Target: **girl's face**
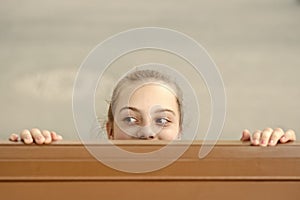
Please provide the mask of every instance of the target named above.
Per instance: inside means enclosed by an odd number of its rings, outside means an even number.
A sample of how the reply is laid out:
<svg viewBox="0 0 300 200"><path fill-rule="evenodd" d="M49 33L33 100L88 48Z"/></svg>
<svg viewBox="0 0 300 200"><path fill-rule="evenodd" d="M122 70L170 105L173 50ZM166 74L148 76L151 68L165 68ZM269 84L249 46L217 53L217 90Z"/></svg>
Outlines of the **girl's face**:
<svg viewBox="0 0 300 200"><path fill-rule="evenodd" d="M114 115L114 123L107 123L107 132L110 139L122 140L125 139L144 139L167 140L174 140L180 138L180 114L176 96L174 94L168 87L160 84L151 84L151 83L142 86L135 90L131 93L129 88L122 91L116 104Z"/></svg>

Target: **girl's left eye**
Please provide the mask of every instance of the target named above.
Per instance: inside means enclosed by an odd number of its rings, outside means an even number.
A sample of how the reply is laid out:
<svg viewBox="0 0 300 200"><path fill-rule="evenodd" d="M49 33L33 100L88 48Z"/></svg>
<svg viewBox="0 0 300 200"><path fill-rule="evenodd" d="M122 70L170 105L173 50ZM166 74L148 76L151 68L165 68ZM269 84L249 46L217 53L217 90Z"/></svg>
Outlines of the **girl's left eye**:
<svg viewBox="0 0 300 200"><path fill-rule="evenodd" d="M171 121L165 118L159 118L155 120L156 124L161 125L165 125Z"/></svg>

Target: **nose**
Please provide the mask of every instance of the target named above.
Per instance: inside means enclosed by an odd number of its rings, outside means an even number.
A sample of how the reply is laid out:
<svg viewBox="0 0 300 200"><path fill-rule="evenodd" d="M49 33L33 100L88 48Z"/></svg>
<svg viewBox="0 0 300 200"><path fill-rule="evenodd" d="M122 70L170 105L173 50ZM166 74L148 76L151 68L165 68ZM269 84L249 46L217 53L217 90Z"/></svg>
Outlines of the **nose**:
<svg viewBox="0 0 300 200"><path fill-rule="evenodd" d="M156 133L152 130L151 126L145 126L141 127L137 135L138 135L138 138L141 139L149 140L157 138L156 137Z"/></svg>

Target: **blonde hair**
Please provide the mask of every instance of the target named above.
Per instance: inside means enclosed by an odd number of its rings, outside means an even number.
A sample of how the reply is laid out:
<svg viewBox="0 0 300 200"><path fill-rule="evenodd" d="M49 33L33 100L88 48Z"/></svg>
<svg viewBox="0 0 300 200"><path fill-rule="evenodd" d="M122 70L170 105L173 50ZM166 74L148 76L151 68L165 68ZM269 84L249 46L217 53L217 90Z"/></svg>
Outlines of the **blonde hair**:
<svg viewBox="0 0 300 200"><path fill-rule="evenodd" d="M153 82L162 84L167 86L171 88L173 91L176 98L179 112L180 116L180 120L179 123L181 128L182 126L183 117L182 104L182 92L178 85L177 85L175 81L171 80L168 76L161 73L157 71L151 70L138 70L129 74L119 81L117 85L115 86L110 103L108 111L108 123L112 123L113 125L114 119L113 115L114 109L112 108L114 108L118 100L123 87L125 87L129 84L141 84L149 82Z"/></svg>

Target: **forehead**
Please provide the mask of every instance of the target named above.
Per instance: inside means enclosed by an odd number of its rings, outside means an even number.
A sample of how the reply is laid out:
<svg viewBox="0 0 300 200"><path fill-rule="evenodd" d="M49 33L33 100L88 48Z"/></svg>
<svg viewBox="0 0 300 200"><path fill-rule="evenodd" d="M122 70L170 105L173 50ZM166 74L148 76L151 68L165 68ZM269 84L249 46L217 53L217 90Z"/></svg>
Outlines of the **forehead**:
<svg viewBox="0 0 300 200"><path fill-rule="evenodd" d="M124 89L120 94L118 102L119 106L131 106L136 107L140 109L149 109L154 106L159 106L168 109L177 110L178 105L177 104L177 98L174 91L169 87L163 84L150 83L146 84L145 84L138 87L132 88L129 87Z"/></svg>

